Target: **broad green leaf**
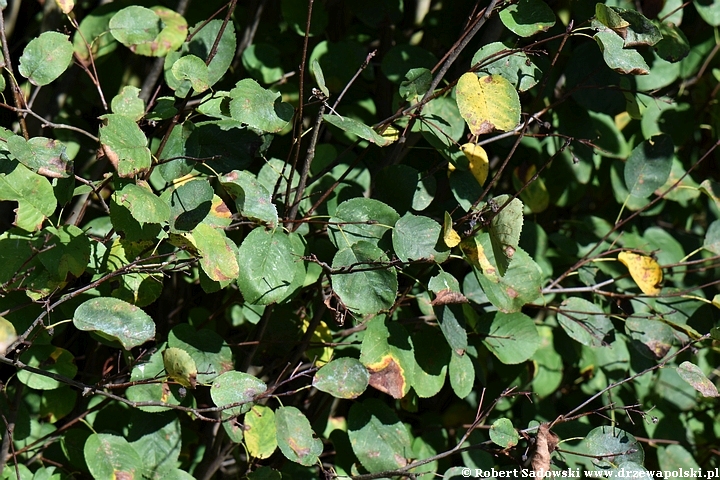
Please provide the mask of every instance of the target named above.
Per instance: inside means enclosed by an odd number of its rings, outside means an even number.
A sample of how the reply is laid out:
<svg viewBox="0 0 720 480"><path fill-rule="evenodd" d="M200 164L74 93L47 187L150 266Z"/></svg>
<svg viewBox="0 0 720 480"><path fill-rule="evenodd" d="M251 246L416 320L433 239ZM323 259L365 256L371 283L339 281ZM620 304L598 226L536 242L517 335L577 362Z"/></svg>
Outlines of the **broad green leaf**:
<svg viewBox="0 0 720 480"><path fill-rule="evenodd" d="M387 255L373 244L364 241L360 241L338 251L333 260L332 267L336 271L342 269L352 273L337 272L331 275L332 287L347 308L359 314L375 314L384 309L388 309L394 304L398 286L396 269L389 267L383 267L381 263L389 261Z"/></svg>
<svg viewBox="0 0 720 480"><path fill-rule="evenodd" d="M129 430L127 437L136 451L142 452L143 466L145 473L145 478L151 478L159 472L163 472L162 479L166 478L165 472L177 466L183 444L180 420L176 414L169 412L161 414L144 412L139 410L133 409L128 420Z"/></svg>
<svg viewBox="0 0 720 480"><path fill-rule="evenodd" d="M161 28L161 21L157 14L151 9L136 5L132 5L122 9L113 16L109 22L110 34L117 40L124 45L131 48L140 44L148 43L154 40L160 32Z"/></svg>
<svg viewBox="0 0 720 480"><path fill-rule="evenodd" d="M546 31L556 23L555 15L547 3L541 0L520 0L517 4L513 4L500 11L500 19L506 27L514 33L522 37L528 37L540 32Z"/></svg>
<svg viewBox="0 0 720 480"><path fill-rule="evenodd" d="M706 232L703 245L704 248L717 255L720 255L720 220L716 220L711 223Z"/></svg>
<svg viewBox="0 0 720 480"><path fill-rule="evenodd" d="M194 360L186 351L176 347L169 347L162 352L164 368L169 378L175 381L184 387L195 388L197 383L197 367Z"/></svg>
<svg viewBox="0 0 720 480"><path fill-rule="evenodd" d="M333 114L324 114L322 119L326 122L348 133L356 136L382 147L389 145L392 141L378 133L370 127L356 119Z"/></svg>
<svg viewBox="0 0 720 480"><path fill-rule="evenodd" d="M420 328L413 333L412 339L414 346L416 366L413 374L412 387L420 398L429 398L435 396L443 387L450 362L452 362L450 349L442 335L436 328L426 326ZM465 376L466 369L456 368L456 380L463 380ZM459 381L457 385L462 386L463 382ZM426 353L432 351L432 356Z"/></svg>
<svg viewBox="0 0 720 480"><path fill-rule="evenodd" d="M249 452L252 457L262 459L269 458L274 452L278 445L277 440L275 417L275 413L271 408L261 405L254 405L245 415L243 423L244 424L243 435L245 444Z"/></svg>
<svg viewBox="0 0 720 480"><path fill-rule="evenodd" d="M148 170L151 165L151 155L147 145L147 139L142 131L134 121L125 116L116 114L108 114L100 117L106 121L106 125L100 128L100 139L105 154L116 169L121 177L130 178Z"/></svg>
<svg viewBox="0 0 720 480"><path fill-rule="evenodd" d="M681 378L688 383L705 397L716 397L720 396L717 387L705 375L699 367L690 362L684 361L677 368L677 372Z"/></svg>
<svg viewBox="0 0 720 480"><path fill-rule="evenodd" d="M604 26L613 30L619 33L622 29L626 29L630 25L628 21L623 18L617 10L598 2L595 6L595 19Z"/></svg>
<svg viewBox="0 0 720 480"><path fill-rule="evenodd" d="M0 200L18 202L14 224L24 230L32 232L40 229L45 219L54 213L57 204L51 184L46 178L33 172L21 164L11 161L0 161Z"/></svg>
<svg viewBox="0 0 720 480"><path fill-rule="evenodd" d="M694 458L692 454L681 445L676 444L665 447L660 447L658 450L658 461L660 468L664 471L671 471L669 472L695 469L695 471L700 471L700 467Z"/></svg>
<svg viewBox="0 0 720 480"><path fill-rule="evenodd" d="M284 72L281 61L281 53L275 46L265 43L257 43L249 46L242 52L242 63L246 70L256 79L267 85L274 83L282 79ZM324 78L323 85L319 88L324 88ZM325 95L329 95L329 91Z"/></svg>
<svg viewBox="0 0 720 480"><path fill-rule="evenodd" d="M644 452L641 444L630 434L614 426L602 426L594 429L587 435L581 445L584 447L583 451L593 456L591 460L594 465L603 469L610 468L618 468L619 462L634 462L643 466L644 458Z"/></svg>
<svg viewBox="0 0 720 480"><path fill-rule="evenodd" d="M240 268L237 282L245 301L255 304L261 304L265 305L283 301L302 285L305 273L301 257L303 253L298 244L279 229L268 231L263 228L255 228L243 241L239 248L238 261Z"/></svg>
<svg viewBox="0 0 720 480"><path fill-rule="evenodd" d="M7 139L7 146L10 154L27 167L38 174L51 178L66 178L73 174L73 164L66 154L66 146L58 141L43 137L34 137L27 141L22 136L14 135Z"/></svg>
<svg viewBox="0 0 720 480"><path fill-rule="evenodd" d="M151 110L146 114L146 119L151 121L166 120L171 118L178 112L174 105L175 101L174 97L168 97L166 96L157 98ZM166 148L162 153L166 155L167 143Z"/></svg>
<svg viewBox="0 0 720 480"><path fill-rule="evenodd" d="M558 322L569 336L581 344L593 347L601 347L607 345L604 338L613 330L613 326L607 315L596 305L584 299L577 297L573 297L564 301L558 312Z"/></svg>
<svg viewBox="0 0 720 480"><path fill-rule="evenodd" d="M711 26L715 27L720 26L720 3L716 0L693 0L693 4L702 19Z"/></svg>
<svg viewBox="0 0 720 480"><path fill-rule="evenodd" d="M168 53L164 65L165 79L169 87L174 90L176 96L182 98L186 97L192 87L189 81L179 81L171 72L172 66L181 56L190 54L198 57L204 62L208 57L209 52L214 48L215 41L219 35L221 27L225 27L220 41L217 46L216 54L208 66L208 82L211 87L224 76L233 60L236 48L236 36L233 21L225 25L222 19L215 19L208 22L202 20L190 29L191 41L184 43L179 51Z"/></svg>
<svg viewBox="0 0 720 480"><path fill-rule="evenodd" d="M436 184L434 176L428 175L423 175L414 168L403 164L383 168L375 177L375 185L373 191L373 196L396 210L399 214L403 215L411 209L421 211L428 207L434 198Z"/></svg>
<svg viewBox="0 0 720 480"><path fill-rule="evenodd" d="M611 7L598 3L596 6L596 19L602 24L611 29L623 39L626 48L642 45L652 46L659 42L663 37L656 25L647 18L635 10L621 8L619 7Z"/></svg>
<svg viewBox="0 0 720 480"><path fill-rule="evenodd" d="M441 272L437 275L432 277L428 283L428 289L437 295L440 291L447 290L455 292L460 292L460 288L458 280L453 276L446 272Z"/></svg>
<svg viewBox="0 0 720 480"><path fill-rule="evenodd" d="M134 86L127 85L123 87L119 94L114 97L111 102L111 106L113 114L118 114L126 116L133 121L138 121L145 115L145 103L143 99L139 98L140 89Z"/></svg>
<svg viewBox="0 0 720 480"><path fill-rule="evenodd" d="M407 395L414 380L414 373L416 365L412 340L405 329L398 323L387 320L381 315L368 320L366 331L362 341L360 361L370 372L369 384L376 389L388 394L394 398L399 399Z"/></svg>
<svg viewBox="0 0 720 480"><path fill-rule="evenodd" d="M456 395L460 398L465 398L471 393L475 378L475 369L469 355L466 353L459 355L453 352L450 358L448 374L451 386Z"/></svg>
<svg viewBox="0 0 720 480"><path fill-rule="evenodd" d="M472 65L483 64L478 72L490 75L500 75L510 82L518 91L523 92L528 90L538 83L542 75L541 71L523 51L514 51L501 42L494 42L486 45L476 52L471 62Z"/></svg>
<svg viewBox="0 0 720 480"><path fill-rule="evenodd" d="M377 200L362 198L354 198L339 204L328 226L328 235L333 244L339 248L349 247L357 242L362 241L377 245L386 233L395 226L399 216L394 209Z"/></svg>
<svg viewBox="0 0 720 480"><path fill-rule="evenodd" d="M272 202L271 193L258 181L257 177L245 171L239 171L235 170L220 178L220 183L235 201L239 213L245 217L266 223L269 227L274 228L278 222L278 215L276 206Z"/></svg>
<svg viewBox="0 0 720 480"><path fill-rule="evenodd" d="M518 246L523 224L523 204L519 199L513 198L509 195L505 194L494 198L490 201L494 204L493 209L498 208L502 208L497 214L493 216L490 226L489 233L495 260L500 276L505 275L508 267L513 259Z"/></svg>
<svg viewBox="0 0 720 480"><path fill-rule="evenodd" d="M500 418L491 425L489 432L490 437L493 442L503 448L503 449L515 446L519 440L519 436L512 423L508 418Z"/></svg>
<svg viewBox="0 0 720 480"><path fill-rule="evenodd" d="M456 355L464 355L468 345L467 340L467 333L465 329L465 317L461 305L451 304L433 307L441 329L449 345Z"/></svg>
<svg viewBox="0 0 720 480"><path fill-rule="evenodd" d="M425 68L413 68L406 73L404 81L400 85L399 90L400 96L406 100L411 101L417 97L423 96L427 91L431 84L432 80L432 74L430 70Z"/></svg>
<svg viewBox="0 0 720 480"><path fill-rule="evenodd" d="M690 43L680 28L670 23L661 23L658 27L662 35L662 39L654 45L655 50L659 57L670 62L678 62L687 56L690 51Z"/></svg>
<svg viewBox="0 0 720 480"><path fill-rule="evenodd" d="M197 380L200 385L207 385L220 375L233 369L232 350L224 342L222 337L214 331L205 328L197 330L187 323L182 323L172 328L168 336L168 346L179 348L189 353L195 362L198 372Z"/></svg>
<svg viewBox="0 0 720 480"><path fill-rule="evenodd" d="M649 67L641 55L635 49L625 49L623 39L617 34L611 31L603 31L596 33L594 37L599 46L606 64L615 71L622 74L641 75L647 75L649 72Z"/></svg>
<svg viewBox="0 0 720 480"><path fill-rule="evenodd" d="M66 281L68 274L78 278L85 272L90 258L91 248L89 239L81 229L72 225L66 225L59 228L49 227L43 230L47 235L44 250L38 254L39 259L53 278L61 282Z"/></svg>
<svg viewBox="0 0 720 480"><path fill-rule="evenodd" d="M322 453L323 447L322 441L316 437L307 418L301 411L294 407L279 407L275 413L275 420L278 445L284 456L294 462L307 466L315 464L318 460L318 456Z"/></svg>
<svg viewBox="0 0 720 480"><path fill-rule="evenodd" d="M79 330L95 332L103 338L114 342L118 342L127 350L140 345L153 339L155 335L155 325L152 318L139 308L121 300L109 297L102 297L85 301L75 311L73 318L73 323Z"/></svg>
<svg viewBox="0 0 720 480"><path fill-rule="evenodd" d="M534 354L541 342L534 322L526 315L518 312L507 314L498 312L493 315L492 322L488 327L486 322L481 327L480 333L485 335L483 343L503 364L516 364L524 362Z"/></svg>
<svg viewBox="0 0 720 480"><path fill-rule="evenodd" d="M143 460L133 446L124 438L116 435L100 433L93 433L86 441L84 447L84 457L91 475L97 480L112 480L121 478L128 480L140 480L143 476Z"/></svg>
<svg viewBox="0 0 720 480"><path fill-rule="evenodd" d="M625 165L624 174L626 185L631 194L636 197L647 198L656 190L665 184L671 171L674 148L672 138L666 134L654 136L635 147Z"/></svg>
<svg viewBox="0 0 720 480"><path fill-rule="evenodd" d="M399 42L394 45L384 54L380 65L382 73L392 82L396 84L400 83L410 70L420 68L433 69L438 62L437 58L433 53L422 46L403 42Z"/></svg>
<svg viewBox="0 0 720 480"><path fill-rule="evenodd" d="M380 400L371 398L364 401L354 403L350 408L348 416L348 434L355 454L362 465L371 473L398 469L408 464L408 458L412 458L411 439L407 429L393 411Z"/></svg>
<svg viewBox="0 0 720 480"><path fill-rule="evenodd" d="M477 135L490 133L496 130L507 131L512 130L520 121L520 112L521 108L518 93L510 82L500 75L484 76L480 78L474 73L466 73L460 77L456 87L456 100L461 115L468 125L472 134Z"/></svg>
<svg viewBox="0 0 720 480"><path fill-rule="evenodd" d="M20 356L19 360L23 363L32 367L70 379L74 378L78 369L74 362L74 356L68 350L50 345L33 345ZM24 370L18 370L17 375L19 380L28 387L39 390L53 390L66 385L53 378Z"/></svg>
<svg viewBox="0 0 720 480"><path fill-rule="evenodd" d="M210 88L208 68L204 61L194 55L185 55L174 62L171 69L172 73L179 82L188 80L196 93L201 93Z"/></svg>
<svg viewBox="0 0 720 480"><path fill-rule="evenodd" d="M319 390L330 394L337 398L355 399L364 392L368 385L370 375L366 367L356 359L352 358L341 358L331 361L318 370L313 379L313 386Z"/></svg>
<svg viewBox="0 0 720 480"><path fill-rule="evenodd" d="M152 304L161 294L163 289L162 274L138 272L130 273L117 277L117 281L113 283L111 295L139 307L143 307ZM146 242L134 243L117 237L111 245L107 257L107 268L111 271L121 270L128 264L136 259L141 252L149 248L152 243Z"/></svg>
<svg viewBox="0 0 720 480"><path fill-rule="evenodd" d="M267 390L267 386L257 378L248 374L236 371L229 371L215 378L211 387L210 393L214 403L219 407L223 407L234 404L241 404L231 408L222 411L222 415L223 419L235 416L248 412L252 406L252 402L261 394Z"/></svg>
<svg viewBox="0 0 720 480"><path fill-rule="evenodd" d="M290 104L282 102L280 93L264 89L255 81L251 79L245 79L238 82L231 92L230 111L232 118L247 125L252 128L271 133L278 133L288 125L294 114L294 109Z"/></svg>
<svg viewBox="0 0 720 480"><path fill-rule="evenodd" d="M86 14L80 23L79 28L73 36L73 46L75 52L81 60L88 61L91 55L96 60L112 52L117 48L118 42L109 32L109 21L122 7L120 2L114 2L101 5Z"/></svg>
<svg viewBox="0 0 720 480"><path fill-rule="evenodd" d="M180 48L187 37L188 29L187 23L183 16L176 12L168 8L156 5L150 8L157 16L160 22L162 28L155 38L150 41L136 43L132 45L128 45L133 52L139 55L158 57L163 57Z"/></svg>
<svg viewBox="0 0 720 480"><path fill-rule="evenodd" d="M55 423L60 419L65 417L72 412L76 405L78 393L74 388L64 385L59 388L51 390L44 391L42 396L39 415L48 419L48 423Z"/></svg>
<svg viewBox="0 0 720 480"><path fill-rule="evenodd" d="M131 183L126 185L122 190L115 192L115 202L126 207L137 221L143 223L155 223L164 224L170 219L170 209L167 203L163 202L159 197L154 194L147 183L143 181L139 181L137 185Z"/></svg>
<svg viewBox="0 0 720 480"><path fill-rule="evenodd" d="M194 228L190 234L185 234L186 238L190 238L196 247L201 257L200 264L203 270L209 278L215 281L221 281L235 280L238 276L239 272L238 257L238 249L232 240L227 238L223 230L212 226L205 223L201 223Z"/></svg>
<svg viewBox="0 0 720 480"><path fill-rule="evenodd" d="M642 354L649 358L659 360L665 357L675 340L675 336L672 328L667 324L655 319L647 318L629 317L625 323L625 332L635 341L633 344Z"/></svg>
<svg viewBox="0 0 720 480"><path fill-rule="evenodd" d="M162 197L170 205L170 216L169 216L171 232L175 232L190 231L194 229L210 214L212 206L214 191L208 180L199 178L195 180L189 181L182 184L176 188L167 190Z"/></svg>
<svg viewBox="0 0 720 480"><path fill-rule="evenodd" d="M423 216L416 216L408 213L398 220L392 232L393 247L398 257L404 262L426 259L439 263L443 262L449 257L450 251L443 243L440 238L442 227L431 218Z"/></svg>
<svg viewBox="0 0 720 480"><path fill-rule="evenodd" d="M26 78L34 85L43 86L52 82L60 76L70 65L72 61L73 47L67 36L57 32L43 32L39 37L32 39L25 48L19 62L18 70L21 75Z"/></svg>

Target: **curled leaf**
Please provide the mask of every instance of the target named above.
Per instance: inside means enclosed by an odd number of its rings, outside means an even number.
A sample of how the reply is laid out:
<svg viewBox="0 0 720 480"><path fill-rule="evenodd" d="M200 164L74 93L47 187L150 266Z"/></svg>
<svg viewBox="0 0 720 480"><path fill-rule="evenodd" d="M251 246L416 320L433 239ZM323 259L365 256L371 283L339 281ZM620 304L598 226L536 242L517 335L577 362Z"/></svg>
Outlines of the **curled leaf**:
<svg viewBox="0 0 720 480"><path fill-rule="evenodd" d="M164 366L169 378L186 387L195 388L197 381L197 368L195 362L188 352L182 349L175 347L170 347L163 351L163 360Z"/></svg>
<svg viewBox="0 0 720 480"><path fill-rule="evenodd" d="M627 267L631 276L643 293L647 295L658 295L661 290L659 286L663 278L662 269L655 259L649 256L628 252L621 252L618 256L618 260Z"/></svg>
<svg viewBox="0 0 720 480"><path fill-rule="evenodd" d="M535 444L533 452L531 456L531 465L537 478L543 478L545 472L550 471L550 466L551 454L556 448L560 438L554 433L550 431L550 427L548 423L544 423L539 426L535 440Z"/></svg>
<svg viewBox="0 0 720 480"><path fill-rule="evenodd" d="M468 160L470 171L480 186L483 186L487 178L489 170L489 162L487 154L482 147L473 143L466 143L460 148Z"/></svg>
<svg viewBox="0 0 720 480"><path fill-rule="evenodd" d="M452 248L456 246L461 242L461 238L457 232L452 228L452 218L446 211L445 213L443 225L443 239L445 243L448 247Z"/></svg>

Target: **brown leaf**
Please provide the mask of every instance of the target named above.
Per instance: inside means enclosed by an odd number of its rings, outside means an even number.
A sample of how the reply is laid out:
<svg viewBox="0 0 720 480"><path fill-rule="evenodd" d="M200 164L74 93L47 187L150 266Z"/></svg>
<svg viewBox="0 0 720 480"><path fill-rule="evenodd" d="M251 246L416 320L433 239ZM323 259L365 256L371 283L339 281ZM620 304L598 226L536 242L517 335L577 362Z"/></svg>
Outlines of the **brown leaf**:
<svg viewBox="0 0 720 480"><path fill-rule="evenodd" d="M550 427L548 423L542 423L538 429L535 441L535 447L531 457L531 465L535 473L535 478L543 478L545 472L550 471L550 462L551 454L556 448L560 438L554 433L550 431Z"/></svg>
<svg viewBox="0 0 720 480"><path fill-rule="evenodd" d="M454 291L447 289L437 292L435 299L431 302L431 306L439 306L451 304L457 304L468 303L469 301L462 293Z"/></svg>
<svg viewBox="0 0 720 480"><path fill-rule="evenodd" d="M376 364L367 366L369 373L370 371L369 385L380 391L388 394L397 399L401 399L404 395L405 384L404 371L395 361L390 355L383 358L383 361Z"/></svg>

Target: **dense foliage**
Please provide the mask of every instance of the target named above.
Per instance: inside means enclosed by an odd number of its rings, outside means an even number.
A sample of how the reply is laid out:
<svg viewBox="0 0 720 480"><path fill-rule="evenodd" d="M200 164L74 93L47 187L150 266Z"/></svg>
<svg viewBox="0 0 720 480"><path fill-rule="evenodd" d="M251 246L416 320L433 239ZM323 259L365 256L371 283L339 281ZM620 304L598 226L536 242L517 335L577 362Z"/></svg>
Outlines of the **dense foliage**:
<svg viewBox="0 0 720 480"><path fill-rule="evenodd" d="M717 405L720 209L718 154L720 67L720 0L571 1L275 0L216 2L13 2L1 1L0 36L4 61L0 145L0 326L1 478L302 478L463 477L469 468L489 472L524 468L528 476L547 470L619 472L718 468L720 421Z"/></svg>

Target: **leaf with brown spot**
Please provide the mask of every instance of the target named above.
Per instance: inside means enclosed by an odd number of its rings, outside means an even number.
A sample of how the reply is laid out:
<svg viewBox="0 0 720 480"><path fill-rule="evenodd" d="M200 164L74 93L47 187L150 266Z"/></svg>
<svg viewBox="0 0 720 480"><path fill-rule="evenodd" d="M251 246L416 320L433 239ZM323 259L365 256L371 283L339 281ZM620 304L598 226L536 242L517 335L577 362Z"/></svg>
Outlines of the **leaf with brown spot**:
<svg viewBox="0 0 720 480"><path fill-rule="evenodd" d="M400 399L405 395L406 385L403 369L396 363L395 359L388 355L380 363L366 366L370 374L369 385L384 393L390 394L393 398Z"/></svg>

